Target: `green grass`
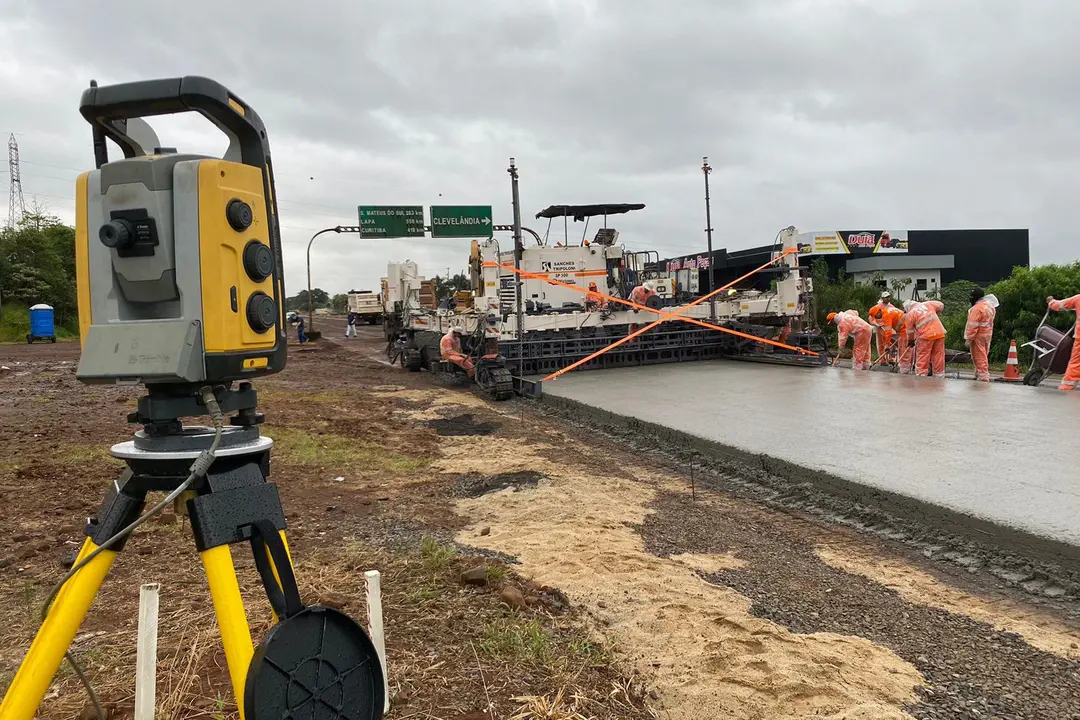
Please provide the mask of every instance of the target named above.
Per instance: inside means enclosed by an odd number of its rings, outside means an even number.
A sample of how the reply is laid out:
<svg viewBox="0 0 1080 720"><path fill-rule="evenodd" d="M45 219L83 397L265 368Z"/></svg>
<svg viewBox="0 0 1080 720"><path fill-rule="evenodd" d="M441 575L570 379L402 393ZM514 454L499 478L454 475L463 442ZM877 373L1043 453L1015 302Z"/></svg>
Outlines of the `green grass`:
<svg viewBox="0 0 1080 720"><path fill-rule="evenodd" d="M442 593L439 587L432 586L420 586L412 589L409 593L406 599L407 604L412 605L424 605L439 597Z"/></svg>
<svg viewBox="0 0 1080 720"><path fill-rule="evenodd" d="M500 565L488 565L486 569L486 574L489 585L497 586L501 585L506 579L506 568Z"/></svg>
<svg viewBox="0 0 1080 720"><path fill-rule="evenodd" d="M498 618L485 625L478 643L480 648L489 655L507 660L523 661L544 664L551 658L551 638L547 629L535 618L527 619L519 615L513 615L508 617Z"/></svg>
<svg viewBox="0 0 1080 720"><path fill-rule="evenodd" d="M369 471L402 472L419 469L427 465L428 460L411 456L386 449L359 439L330 434L314 434L295 427L275 426L266 430L266 435L272 438L281 457L299 465L361 465Z"/></svg>
<svg viewBox="0 0 1080 720"><path fill-rule="evenodd" d="M18 342L25 343L30 326L29 317L29 307L17 304L7 304L3 306L0 318L0 342ZM76 340L79 336L77 322L77 318L73 318L63 325L58 322L55 327L57 341Z"/></svg>
<svg viewBox="0 0 1080 720"><path fill-rule="evenodd" d="M605 646L589 639L580 628L568 634L547 628L537 617L529 617L524 614L514 613L507 616L491 619L483 627L477 646L487 654L507 662L519 662L544 665L555 671L583 665L605 665L611 661Z"/></svg>
<svg viewBox="0 0 1080 720"><path fill-rule="evenodd" d="M456 550L452 547L431 536L424 536L421 541L420 553L423 566L428 571L433 573L443 571L449 568L456 556Z"/></svg>

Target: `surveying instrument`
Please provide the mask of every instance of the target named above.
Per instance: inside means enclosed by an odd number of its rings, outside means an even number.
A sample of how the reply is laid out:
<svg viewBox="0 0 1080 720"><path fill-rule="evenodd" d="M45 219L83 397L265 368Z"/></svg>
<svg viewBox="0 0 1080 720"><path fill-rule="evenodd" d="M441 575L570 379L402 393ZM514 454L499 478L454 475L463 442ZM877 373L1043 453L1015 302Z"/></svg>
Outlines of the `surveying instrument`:
<svg viewBox="0 0 1080 720"><path fill-rule="evenodd" d="M264 125L253 109L223 86L206 78L190 76L98 87L93 81L81 97L80 112L93 128L96 169L77 178L75 251L82 352L76 378L85 383L144 384L147 391L127 421L142 426L131 440L113 446L110 453L128 465L86 526L86 539L71 570L51 596L48 612L0 706L0 720L32 720L114 559L135 528L174 501L184 501L206 576L241 719L377 720L383 716L384 692L381 664L370 638L354 620L335 609L302 604L286 542L284 513L275 484L269 482L271 439L262 435L253 378L284 369L287 350L281 244L269 145ZM200 113L227 136L231 144L221 159L163 148L145 117L190 112ZM248 542L276 623L256 648L253 643L229 546ZM89 684L72 659L101 720L106 718ZM109 162L106 138L121 148L125 158ZM185 426L180 419L209 416L213 426ZM166 492L166 497L144 513L149 492Z"/></svg>

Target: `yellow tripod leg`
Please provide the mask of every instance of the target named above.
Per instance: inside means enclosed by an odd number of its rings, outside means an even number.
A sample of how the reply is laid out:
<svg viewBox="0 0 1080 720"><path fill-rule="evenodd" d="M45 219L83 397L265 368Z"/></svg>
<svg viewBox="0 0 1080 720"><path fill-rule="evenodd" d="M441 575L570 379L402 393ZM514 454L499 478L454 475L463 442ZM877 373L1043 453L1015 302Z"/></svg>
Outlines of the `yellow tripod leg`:
<svg viewBox="0 0 1080 720"><path fill-rule="evenodd" d="M74 638L117 554L115 551L107 550L102 552L67 581L54 600L46 617L0 705L0 720L32 720L70 644ZM80 551L77 562L96 549L96 545L88 537Z"/></svg>
<svg viewBox="0 0 1080 720"><path fill-rule="evenodd" d="M252 640L229 546L221 545L202 552L201 557L206 574L233 688L241 720L244 720L244 691L247 673L254 651Z"/></svg>

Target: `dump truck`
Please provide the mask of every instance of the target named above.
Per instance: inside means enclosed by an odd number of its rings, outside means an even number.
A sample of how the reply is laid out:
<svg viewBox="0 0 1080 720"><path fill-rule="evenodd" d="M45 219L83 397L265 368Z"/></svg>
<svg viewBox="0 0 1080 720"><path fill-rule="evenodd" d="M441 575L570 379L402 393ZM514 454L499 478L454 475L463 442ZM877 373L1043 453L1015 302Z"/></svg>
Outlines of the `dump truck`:
<svg viewBox="0 0 1080 720"><path fill-rule="evenodd" d="M348 312L357 314L357 323L364 322L372 325L382 322L383 314L381 295L370 290L351 290L348 294L348 302L347 306Z"/></svg>

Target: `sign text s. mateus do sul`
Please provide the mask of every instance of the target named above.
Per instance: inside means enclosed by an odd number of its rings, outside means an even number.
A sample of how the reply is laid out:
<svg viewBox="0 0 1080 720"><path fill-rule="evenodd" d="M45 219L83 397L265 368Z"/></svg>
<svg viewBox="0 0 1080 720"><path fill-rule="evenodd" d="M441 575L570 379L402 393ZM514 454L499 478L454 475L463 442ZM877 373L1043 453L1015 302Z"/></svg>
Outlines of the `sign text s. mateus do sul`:
<svg viewBox="0 0 1080 720"><path fill-rule="evenodd" d="M360 233L361 237L380 238L408 238L425 236L425 226L422 206L358 206Z"/></svg>

